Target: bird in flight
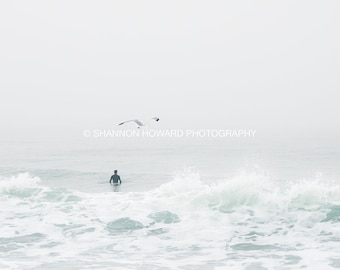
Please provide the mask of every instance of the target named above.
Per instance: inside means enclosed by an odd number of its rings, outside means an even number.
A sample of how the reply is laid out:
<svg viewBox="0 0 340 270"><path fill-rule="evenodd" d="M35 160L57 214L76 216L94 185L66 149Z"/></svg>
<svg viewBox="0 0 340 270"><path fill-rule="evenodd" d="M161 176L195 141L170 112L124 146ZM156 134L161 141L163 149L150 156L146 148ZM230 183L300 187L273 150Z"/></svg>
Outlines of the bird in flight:
<svg viewBox="0 0 340 270"><path fill-rule="evenodd" d="M130 120L119 123L119 125L122 125L129 122L135 122L138 126L138 128L145 127L149 124L149 122L153 120L155 121L159 121L159 118L158 117L154 117L152 118L148 121L144 123L143 123L140 121L136 119L134 120Z"/></svg>

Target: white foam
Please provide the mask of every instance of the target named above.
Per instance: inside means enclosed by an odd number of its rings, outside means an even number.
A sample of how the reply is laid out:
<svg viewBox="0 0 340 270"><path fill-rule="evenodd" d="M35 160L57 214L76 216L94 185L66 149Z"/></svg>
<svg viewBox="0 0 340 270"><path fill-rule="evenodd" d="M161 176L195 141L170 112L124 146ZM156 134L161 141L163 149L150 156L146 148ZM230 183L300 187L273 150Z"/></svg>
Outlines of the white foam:
<svg viewBox="0 0 340 270"><path fill-rule="evenodd" d="M324 222L330 204L340 204L340 185L323 182L319 180L307 180L280 186L261 173L241 173L232 178L211 182L207 179L201 179L198 171L190 170L177 175L174 180L151 191L143 192L89 194L78 192L52 189L42 185L39 178L25 174L4 178L0 180L2 206L1 214L0 237L4 241L18 241L16 237L40 235L27 250L27 244L18 243L18 247L8 251L3 263L19 269L60 262L72 262L76 256L80 264L74 267L83 268L85 262L87 267L96 265L102 269L110 269L114 266L124 266L128 269L135 265L147 263L151 267L188 267L194 263L197 267L209 264L238 269L255 264L270 268L282 268L292 262L286 258L297 258L294 267L306 267L311 270L314 265L326 265L329 258L334 258L335 240L340 238L340 230L330 221ZM39 189L40 193L30 193L27 197L10 196L16 188L25 191L25 189ZM23 255L20 261L11 259L16 251ZM79 200L66 200L70 196L79 197ZM125 229L120 226L128 221L129 227ZM63 199L53 199L55 195Z"/></svg>
<svg viewBox="0 0 340 270"><path fill-rule="evenodd" d="M0 177L0 190L4 190L7 191L10 189L15 188L19 189L35 187L41 182L40 178L33 176L26 172L27 173L21 173L17 175L15 175L4 177L5 176Z"/></svg>

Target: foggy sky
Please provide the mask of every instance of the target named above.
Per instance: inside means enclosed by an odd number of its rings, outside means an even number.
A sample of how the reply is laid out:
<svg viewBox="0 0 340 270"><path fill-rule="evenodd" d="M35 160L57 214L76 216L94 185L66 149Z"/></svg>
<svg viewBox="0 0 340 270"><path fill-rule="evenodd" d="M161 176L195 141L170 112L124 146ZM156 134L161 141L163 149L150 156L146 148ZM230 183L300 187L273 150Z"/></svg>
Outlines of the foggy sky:
<svg viewBox="0 0 340 270"><path fill-rule="evenodd" d="M339 131L340 49L340 1L332 1L163 1L1 1L0 6L0 120L2 130L54 128L91 128L102 127L111 128L121 121L137 118L142 120L157 116L161 118L160 125L164 128L182 128L186 127L209 128L254 128L258 130L277 129L307 131L314 130Z"/></svg>

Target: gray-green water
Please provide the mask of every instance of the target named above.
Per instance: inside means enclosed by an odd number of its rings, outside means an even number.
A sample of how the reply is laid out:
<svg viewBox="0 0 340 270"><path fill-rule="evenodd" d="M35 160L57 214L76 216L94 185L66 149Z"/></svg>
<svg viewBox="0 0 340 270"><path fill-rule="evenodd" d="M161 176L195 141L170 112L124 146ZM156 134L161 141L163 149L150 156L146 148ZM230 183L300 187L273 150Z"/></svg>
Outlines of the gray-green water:
<svg viewBox="0 0 340 270"><path fill-rule="evenodd" d="M73 142L57 139L53 141L36 141L18 142L9 140L1 143L0 218L0 269L222 269L329 269L340 268L339 244L340 238L340 162L340 149L336 144L328 142L274 143L262 143L250 140L125 140L117 141L86 139ZM123 181L122 187L116 188L109 185L108 180L114 169L118 169Z"/></svg>

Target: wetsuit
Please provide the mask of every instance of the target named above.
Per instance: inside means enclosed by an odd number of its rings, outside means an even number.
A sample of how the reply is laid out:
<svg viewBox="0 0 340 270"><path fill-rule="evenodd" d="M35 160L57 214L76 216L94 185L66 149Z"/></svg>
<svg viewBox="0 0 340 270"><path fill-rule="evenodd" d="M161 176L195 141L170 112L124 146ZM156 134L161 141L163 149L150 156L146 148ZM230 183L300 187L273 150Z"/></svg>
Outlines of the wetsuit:
<svg viewBox="0 0 340 270"><path fill-rule="evenodd" d="M113 175L112 175L110 179L110 182L111 184L111 180L114 184L119 184L117 183L121 184L121 180L119 175L115 174Z"/></svg>

